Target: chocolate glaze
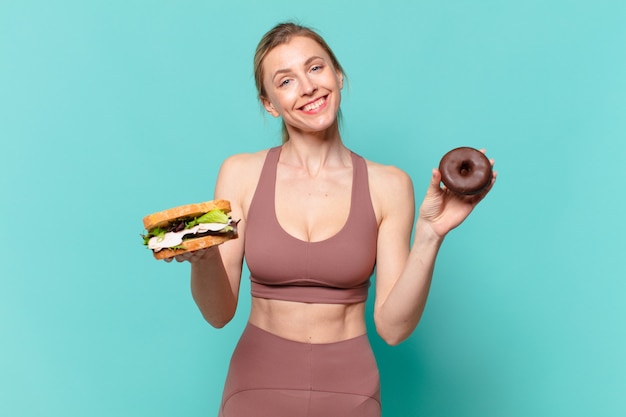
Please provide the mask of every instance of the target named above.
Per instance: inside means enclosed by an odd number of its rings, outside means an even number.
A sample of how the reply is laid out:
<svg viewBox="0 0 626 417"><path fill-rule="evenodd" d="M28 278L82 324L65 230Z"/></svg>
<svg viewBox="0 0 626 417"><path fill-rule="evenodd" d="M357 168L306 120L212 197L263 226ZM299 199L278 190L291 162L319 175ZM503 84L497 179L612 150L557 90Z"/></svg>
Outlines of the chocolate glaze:
<svg viewBox="0 0 626 417"><path fill-rule="evenodd" d="M440 162L439 169L441 173L443 183L449 190L458 194L467 195L472 195L477 194L484 190L491 182L492 176L492 169L490 161L482 152L470 147L460 147L450 151L444 155Z"/></svg>

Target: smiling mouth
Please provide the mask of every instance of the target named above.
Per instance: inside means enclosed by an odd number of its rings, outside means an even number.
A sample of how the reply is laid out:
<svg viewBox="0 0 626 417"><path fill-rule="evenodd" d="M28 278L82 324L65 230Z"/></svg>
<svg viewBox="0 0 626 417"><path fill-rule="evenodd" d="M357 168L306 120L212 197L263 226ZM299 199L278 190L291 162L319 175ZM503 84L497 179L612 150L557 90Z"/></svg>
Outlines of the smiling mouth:
<svg viewBox="0 0 626 417"><path fill-rule="evenodd" d="M308 104L307 104L301 108L303 111L308 112L313 111L319 108L326 103L326 96L324 96Z"/></svg>

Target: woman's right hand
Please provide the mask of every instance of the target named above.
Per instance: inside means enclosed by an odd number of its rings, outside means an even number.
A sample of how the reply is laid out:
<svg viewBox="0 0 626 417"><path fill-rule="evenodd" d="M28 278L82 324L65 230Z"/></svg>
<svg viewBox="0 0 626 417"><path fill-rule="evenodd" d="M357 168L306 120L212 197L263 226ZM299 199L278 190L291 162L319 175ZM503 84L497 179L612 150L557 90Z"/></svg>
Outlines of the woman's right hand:
<svg viewBox="0 0 626 417"><path fill-rule="evenodd" d="M193 264L194 263L202 260L206 257L208 253L214 250L218 250L216 245L211 247L191 252L186 252L175 256L171 258L164 258L165 262L169 263L175 260L180 263L185 261L189 262Z"/></svg>

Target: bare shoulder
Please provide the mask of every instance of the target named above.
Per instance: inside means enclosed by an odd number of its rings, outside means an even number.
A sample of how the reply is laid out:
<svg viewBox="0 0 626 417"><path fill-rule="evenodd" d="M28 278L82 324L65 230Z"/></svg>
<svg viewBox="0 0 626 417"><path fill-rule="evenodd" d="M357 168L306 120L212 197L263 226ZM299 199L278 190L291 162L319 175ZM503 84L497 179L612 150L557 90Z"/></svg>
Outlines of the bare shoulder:
<svg viewBox="0 0 626 417"><path fill-rule="evenodd" d="M402 193L406 194L408 192L413 193L413 184L411 179L407 173L401 169L392 165L385 165L367 160L368 171L368 175L371 189L377 194L386 195L392 195L398 193Z"/></svg>
<svg viewBox="0 0 626 417"><path fill-rule="evenodd" d="M238 176L252 174L258 171L259 173L263 165L268 150L263 150L252 153L241 153L232 155L225 159L220 169L220 175L234 175ZM239 180L244 179L239 176Z"/></svg>
<svg viewBox="0 0 626 417"><path fill-rule="evenodd" d="M367 160L369 184L372 200L377 216L379 220L395 208L402 207L410 212L414 209L414 192L413 183L409 175L401 169L392 165L385 165Z"/></svg>
<svg viewBox="0 0 626 417"><path fill-rule="evenodd" d="M239 203L241 209L245 211L250 202L258 181L268 150L263 150L252 153L245 153L235 154L225 159L220 168L216 185L215 194L216 198L222 198Z"/></svg>

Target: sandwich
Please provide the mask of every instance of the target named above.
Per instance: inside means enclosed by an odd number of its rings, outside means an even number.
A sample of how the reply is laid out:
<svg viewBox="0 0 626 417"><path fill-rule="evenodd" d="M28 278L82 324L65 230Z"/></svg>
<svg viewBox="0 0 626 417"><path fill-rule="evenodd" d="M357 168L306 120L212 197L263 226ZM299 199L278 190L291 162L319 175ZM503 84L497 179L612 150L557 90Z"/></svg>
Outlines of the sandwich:
<svg viewBox="0 0 626 417"><path fill-rule="evenodd" d="M238 221L234 221L229 214L231 210L230 202L226 200L214 200L201 203L184 205L148 215L143 218L143 223L147 233L141 235L145 246L152 251L155 259L167 259L186 252L191 252L206 248L223 243L229 240L237 238L237 225Z"/></svg>

